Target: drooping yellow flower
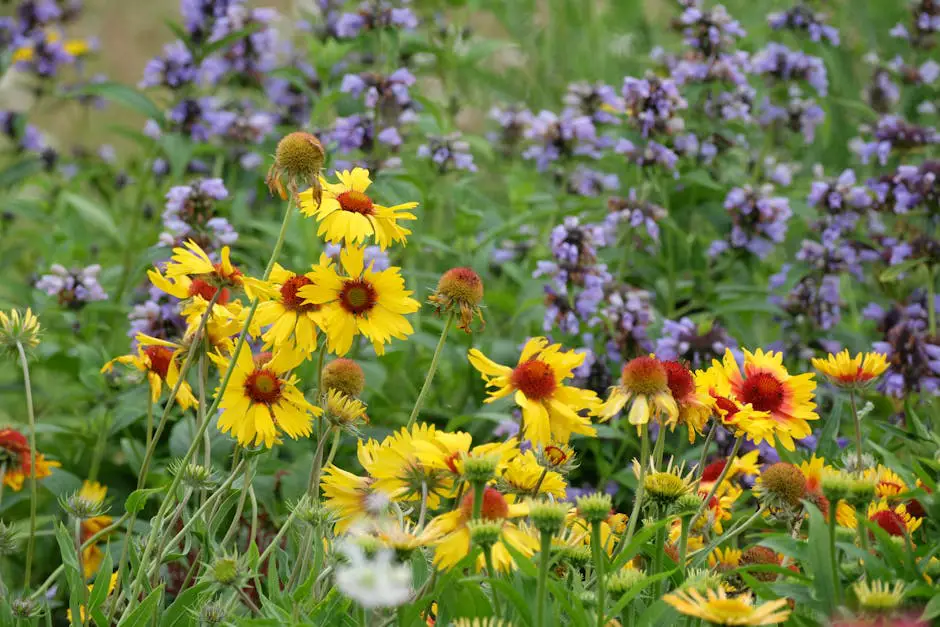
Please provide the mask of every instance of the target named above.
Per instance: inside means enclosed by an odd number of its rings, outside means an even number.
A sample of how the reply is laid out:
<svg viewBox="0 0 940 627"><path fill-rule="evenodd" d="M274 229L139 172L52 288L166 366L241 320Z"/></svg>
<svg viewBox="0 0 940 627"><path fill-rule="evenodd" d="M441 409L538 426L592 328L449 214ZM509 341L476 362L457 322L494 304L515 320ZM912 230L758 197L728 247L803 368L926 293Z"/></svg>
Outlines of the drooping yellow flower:
<svg viewBox="0 0 940 627"><path fill-rule="evenodd" d="M825 359L813 358L812 365L830 380L833 384L845 387L863 386L871 382L887 370L888 366L886 355L879 353L859 353L852 357L847 349L835 354L828 354Z"/></svg>
<svg viewBox="0 0 940 627"><path fill-rule="evenodd" d="M765 352L758 348L754 353L744 350L745 359L743 374L730 350L726 351L722 362L714 361L706 376L708 381L715 389L712 394L716 399L720 413L724 412L723 420L741 428L754 442L759 442L758 438L772 440L776 437L787 450L795 450L793 440L809 436L812 430L807 422L818 419L813 401L815 385L812 373L790 375L782 363L782 353ZM752 434L748 431L749 423L759 423L762 428L760 432ZM768 420L772 426L772 436L762 430L767 426Z"/></svg>
<svg viewBox="0 0 940 627"><path fill-rule="evenodd" d="M409 296L413 293L406 289L398 267L393 267L377 272L364 265L364 247L345 247L340 254L341 265L346 274L340 276L331 264L318 264L306 276L312 283L299 288L297 294L307 303L321 306L330 352L344 356L351 347L355 336L363 335L370 340L376 353L381 356L392 338L404 339L415 331L404 316L419 310L420 304Z"/></svg>
<svg viewBox="0 0 940 627"><path fill-rule="evenodd" d="M541 494L550 495L558 499L565 499L567 483L562 475L541 465L532 449L528 449L524 452L513 457L502 471L499 478L499 483L503 492L533 496Z"/></svg>
<svg viewBox="0 0 940 627"><path fill-rule="evenodd" d="M35 458L31 458L30 446L27 437L15 429L0 429L0 462L4 467L5 471L2 477L2 482L14 491L21 491L25 480L31 476L33 462L35 462L36 480L50 476L52 467L62 467L59 462L46 460L42 453L37 452Z"/></svg>
<svg viewBox="0 0 940 627"><path fill-rule="evenodd" d="M164 381L171 391L180 380L180 363L183 350L180 345L139 333L136 337L138 344L137 353L121 356L107 362L101 369L101 373L112 372L114 363L129 365L146 374L151 392L151 402L156 403L160 398ZM183 380L180 384L175 401L185 410L199 405L187 380Z"/></svg>
<svg viewBox="0 0 940 627"><path fill-rule="evenodd" d="M325 403L326 414L330 421L338 426L350 428L355 427L358 422L368 422L369 418L366 414L366 405L356 398L347 396L337 389L332 389L326 394Z"/></svg>
<svg viewBox="0 0 940 627"><path fill-rule="evenodd" d="M28 307L24 313L14 309L9 312L0 311L0 349L8 350L12 354L16 355L19 350L15 347L18 343L22 345L24 349L29 350L39 345L40 324L37 317Z"/></svg>
<svg viewBox="0 0 940 627"><path fill-rule="evenodd" d="M355 246L365 243L371 236L383 250L393 243L405 244L407 235L412 233L398 222L417 219L409 210L416 207L418 203L412 202L387 207L376 203L366 192L371 184L368 170L356 167L351 171L346 170L336 173L339 183L331 184L321 177L320 182L323 188L321 201L317 202L312 189L299 194L300 208L306 216L315 216L319 224L317 236L322 236L329 242Z"/></svg>
<svg viewBox="0 0 940 627"><path fill-rule="evenodd" d="M98 571L104 555L97 542L84 549L82 553L83 563L83 577L87 579ZM106 515L101 515L81 520L81 539L83 543L100 531L106 528L113 522L113 517ZM107 487L97 482L84 481L78 497L91 503L102 504L107 496Z"/></svg>
<svg viewBox="0 0 940 627"><path fill-rule="evenodd" d="M545 337L537 337L529 340L524 347L517 366L513 368L495 363L477 349L471 349L468 355L470 362L481 374L488 387L493 388L485 402L489 403L513 393L515 402L522 408L523 424L522 435L536 445L546 445L554 441L567 444L572 433L591 435L597 434L588 417L599 409L600 403L594 392L565 385L564 381L573 376L573 370L582 364L585 358L585 354L562 350L561 344L549 344Z"/></svg>
<svg viewBox="0 0 940 627"><path fill-rule="evenodd" d="M705 590L705 596L695 589L681 589L664 596L663 600L684 615L702 619L712 624L724 626L756 626L777 624L786 621L791 613L785 608L787 599L779 599L756 606L751 593L744 593L730 598L722 587L716 590Z"/></svg>
<svg viewBox="0 0 940 627"><path fill-rule="evenodd" d="M667 374L667 382L670 392L678 407L678 413L674 418L667 411L665 424L669 426L671 431L678 425L683 425L687 427L689 442L694 443L696 436L703 432L705 426L713 412L711 399L707 392L696 385L694 375L685 365L678 361L660 361Z"/></svg>
<svg viewBox="0 0 940 627"><path fill-rule="evenodd" d="M679 409L668 384L668 374L662 362L653 356L636 357L625 364L622 370L620 384L611 388L610 395L599 414L605 420L617 415L627 404L631 403L628 415L628 421L637 427L638 432L651 418L675 425L679 415Z"/></svg>
<svg viewBox="0 0 940 627"><path fill-rule="evenodd" d="M223 411L218 421L219 430L225 433L231 433L242 446L263 445L269 449L277 442L280 435L285 434L294 439L309 435L312 429L312 416L320 416L323 410L309 403L297 388L298 378L287 374L303 361L303 355L286 347L270 355L260 354L257 359L253 358L250 350L243 345L238 354L234 356L235 367L225 391L217 390L216 394L223 393L219 406ZM213 352L210 356L223 373L229 368L229 359Z"/></svg>
<svg viewBox="0 0 940 627"><path fill-rule="evenodd" d="M269 327L263 334L265 348L279 347L288 344L306 355L310 354L317 348L317 333L324 325L324 313L320 305L307 302L298 293L300 288L313 284L308 276L295 274L275 263L269 281L273 289L273 298L260 303L255 314L255 319L261 327Z"/></svg>
<svg viewBox="0 0 940 627"><path fill-rule="evenodd" d="M513 502L511 495L508 499L491 486L484 489L481 515L484 520L500 524L500 538L491 548L494 567L497 571L505 572L515 568L515 563L505 544L510 545L518 552L527 557L532 556L539 546L538 535L526 526L518 526L510 519L527 516L529 507L525 504ZM435 546L434 565L440 569L450 569L468 555L471 549L471 535L467 524L472 515L473 501L473 493L469 493L464 495L460 508L438 516L428 524L441 538ZM485 566L485 558L480 554L475 567L479 570Z"/></svg>

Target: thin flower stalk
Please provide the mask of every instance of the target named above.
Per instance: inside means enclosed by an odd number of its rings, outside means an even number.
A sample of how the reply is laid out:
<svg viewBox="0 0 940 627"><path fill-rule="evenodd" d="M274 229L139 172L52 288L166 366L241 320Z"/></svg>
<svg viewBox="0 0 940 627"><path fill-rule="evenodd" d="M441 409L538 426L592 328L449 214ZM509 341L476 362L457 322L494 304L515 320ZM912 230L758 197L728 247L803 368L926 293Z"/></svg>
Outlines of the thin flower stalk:
<svg viewBox="0 0 940 627"><path fill-rule="evenodd" d="M743 435L736 438L730 454L726 463L719 476L711 488L695 515L691 518L690 525L694 526L703 513L708 504L714 496L730 470L734 460L739 452L744 437Z"/></svg>
<svg viewBox="0 0 940 627"><path fill-rule="evenodd" d="M36 533L38 496L36 470L37 464L35 463L37 451L36 442L36 427L29 368L26 352L21 342L17 341L16 345L24 380L24 386L29 426L30 468L30 516L26 558L24 570L24 590L29 590L31 578Z"/></svg>
<svg viewBox="0 0 940 627"><path fill-rule="evenodd" d="M452 310L447 316L438 342L426 375L425 379L410 415L406 427L407 429L411 429L415 422L424 403L427 394L432 384L447 337L453 323L455 315Z"/></svg>

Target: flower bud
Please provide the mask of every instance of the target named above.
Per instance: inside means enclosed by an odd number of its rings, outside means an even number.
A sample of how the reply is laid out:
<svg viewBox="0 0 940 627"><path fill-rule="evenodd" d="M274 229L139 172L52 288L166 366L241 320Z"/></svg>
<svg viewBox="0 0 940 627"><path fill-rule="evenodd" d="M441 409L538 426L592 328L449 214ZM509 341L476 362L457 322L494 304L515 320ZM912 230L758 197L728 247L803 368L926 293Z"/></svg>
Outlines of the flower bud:
<svg viewBox="0 0 940 627"><path fill-rule="evenodd" d="M0 350L14 357L18 355L18 344L22 346L25 351L29 351L38 346L39 342L40 325L36 316L32 312L29 308L22 315L17 309L9 312L0 311Z"/></svg>
<svg viewBox="0 0 940 627"><path fill-rule="evenodd" d="M534 527L542 534L555 535L562 529L569 509L569 504L550 501L530 501L529 508L529 516Z"/></svg>
<svg viewBox="0 0 940 627"><path fill-rule="evenodd" d="M600 523L607 519L610 514L612 507L612 500L609 494L596 492L578 498L576 503L579 514L589 523Z"/></svg>
<svg viewBox="0 0 940 627"><path fill-rule="evenodd" d="M628 592L634 587L647 579L645 572L634 568L624 568L609 576L607 580L607 588L614 597L620 596Z"/></svg>
<svg viewBox="0 0 940 627"><path fill-rule="evenodd" d="M499 541L502 528L502 523L498 521L494 522L486 519L469 520L467 524L472 543L480 546L487 550Z"/></svg>
<svg viewBox="0 0 940 627"><path fill-rule="evenodd" d="M480 318L481 328L485 325L480 306L484 295L484 288L482 280L478 274L470 268L458 267L447 271L441 276L436 290L428 299L431 304L435 305L438 314L451 313L459 314L457 327L468 333L472 333L471 324L475 316Z"/></svg>
<svg viewBox="0 0 940 627"><path fill-rule="evenodd" d="M363 370L355 361L345 358L339 358L330 362L323 368L321 382L321 391L325 393L335 389L348 397L358 397L364 389L365 383L365 376Z"/></svg>
<svg viewBox="0 0 940 627"><path fill-rule="evenodd" d="M684 517L693 515L700 509L702 502L702 498L697 494L692 492L681 495L674 503L672 509L673 514Z"/></svg>
<svg viewBox="0 0 940 627"><path fill-rule="evenodd" d="M200 624L211 625L221 624L226 620L226 613L224 605L216 602L210 602L203 606L199 613Z"/></svg>
<svg viewBox="0 0 940 627"><path fill-rule="evenodd" d="M39 615L41 609L40 605L28 597L22 597L13 600L10 606L15 617L20 618L27 619L35 617Z"/></svg>
<svg viewBox="0 0 940 627"><path fill-rule="evenodd" d="M487 483L494 475L500 459L495 456L466 456L462 461L464 479L472 484Z"/></svg>
<svg viewBox="0 0 940 627"><path fill-rule="evenodd" d="M239 586L244 574L244 569L242 564L236 555L222 555L215 558L209 567L209 579L220 586L235 588Z"/></svg>
<svg viewBox="0 0 940 627"><path fill-rule="evenodd" d="M674 503L682 496L690 492L691 486L678 475L671 472L655 472L646 475L644 479L644 486L646 493L652 501L660 507L660 512L663 508L671 506Z"/></svg>
<svg viewBox="0 0 940 627"><path fill-rule="evenodd" d="M215 488L218 482L212 469L193 462L185 464L179 459L170 466L170 470L171 474L180 476L182 484L194 490L211 490Z"/></svg>

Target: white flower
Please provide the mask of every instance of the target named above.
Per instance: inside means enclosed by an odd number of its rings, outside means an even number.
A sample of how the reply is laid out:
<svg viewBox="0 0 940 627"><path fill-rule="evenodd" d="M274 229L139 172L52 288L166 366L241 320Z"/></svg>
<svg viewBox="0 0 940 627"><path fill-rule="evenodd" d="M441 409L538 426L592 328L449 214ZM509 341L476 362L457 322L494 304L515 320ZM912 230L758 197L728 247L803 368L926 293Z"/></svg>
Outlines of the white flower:
<svg viewBox="0 0 940 627"><path fill-rule="evenodd" d="M335 582L341 592L367 609L397 607L409 601L412 595L412 574L410 565L394 564L392 551L380 550L371 560L366 556L361 547L354 542L347 541L343 543L340 549L349 561L337 567Z"/></svg>

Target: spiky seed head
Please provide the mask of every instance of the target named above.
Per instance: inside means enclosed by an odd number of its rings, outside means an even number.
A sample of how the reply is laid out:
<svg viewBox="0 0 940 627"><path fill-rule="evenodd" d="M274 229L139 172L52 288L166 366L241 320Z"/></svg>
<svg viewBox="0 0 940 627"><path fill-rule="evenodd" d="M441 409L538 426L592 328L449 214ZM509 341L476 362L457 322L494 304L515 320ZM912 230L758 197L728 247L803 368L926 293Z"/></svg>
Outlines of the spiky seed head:
<svg viewBox="0 0 940 627"><path fill-rule="evenodd" d="M799 468L792 464L784 462L778 462L767 469L762 473L760 479L762 500L772 507L788 506L794 509L800 505L800 500L806 495L806 480Z"/></svg>
<svg viewBox="0 0 940 627"><path fill-rule="evenodd" d="M502 529L502 522L482 519L469 520L467 524L471 539L473 543L482 547L487 550L499 541Z"/></svg>
<svg viewBox="0 0 940 627"><path fill-rule="evenodd" d="M672 506L672 513L679 516L691 516L695 514L701 506L702 502L702 498L697 494L693 492L689 492L679 497Z"/></svg>
<svg viewBox="0 0 940 627"><path fill-rule="evenodd" d="M233 555L223 555L216 558L210 565L209 573L211 580L223 587L234 586L238 582L242 575L242 566L238 558Z"/></svg>
<svg viewBox="0 0 940 627"><path fill-rule="evenodd" d="M104 515L108 510L108 508L103 501L92 500L84 497L79 493L75 493L59 498L59 503L63 510L70 516L77 519L84 520Z"/></svg>
<svg viewBox="0 0 940 627"><path fill-rule="evenodd" d="M741 565L757 565L768 564L779 565L780 561L776 553L772 550L766 547L760 546L753 546L748 549L742 554ZM772 582L776 580L777 574L773 572L755 572L750 573L760 581L768 582Z"/></svg>
<svg viewBox="0 0 940 627"><path fill-rule="evenodd" d="M561 530L564 524L569 508L568 504L553 501L543 500L537 501L533 500L529 502L529 516L533 525L540 533L544 534L555 535Z"/></svg>
<svg viewBox="0 0 940 627"><path fill-rule="evenodd" d="M324 393L333 390L337 390L348 397L358 397L365 388L365 376L361 366L352 359L344 358L338 358L327 364L322 370L321 388Z"/></svg>
<svg viewBox="0 0 940 627"><path fill-rule="evenodd" d="M463 459L463 478L472 485L475 484L485 483L491 479L494 475L500 459L496 456L486 456L472 457L468 456Z"/></svg>
<svg viewBox="0 0 940 627"><path fill-rule="evenodd" d="M612 509L612 500L609 494L597 492L577 498L576 503L579 514L589 523L598 523L606 520L609 516Z"/></svg>
<svg viewBox="0 0 940 627"><path fill-rule="evenodd" d="M199 611L199 616L200 624L211 625L215 625L223 623L226 618L226 611L224 605L215 601L212 601L205 604Z"/></svg>
<svg viewBox="0 0 940 627"><path fill-rule="evenodd" d="M15 617L26 619L35 617L39 615L41 608L39 604L28 597L21 597L13 600L10 606Z"/></svg>
<svg viewBox="0 0 940 627"><path fill-rule="evenodd" d="M673 504L679 498L690 491L691 487L683 478L672 472L655 472L647 475L644 480L644 484L645 490L649 497L660 507L667 507Z"/></svg>
<svg viewBox="0 0 940 627"><path fill-rule="evenodd" d="M186 486L194 490L211 490L215 488L217 484L217 480L212 469L193 462L183 464L181 460L177 460L170 466L170 472L174 475L179 475L182 483Z"/></svg>
<svg viewBox="0 0 940 627"><path fill-rule="evenodd" d="M484 286L481 277L472 269L465 267L457 267L449 270L442 275L435 291L427 300L435 306L438 314L448 313L452 312L458 315L458 327L468 333L472 332L471 325L474 317L479 317L481 324L485 324L480 307L484 293Z"/></svg>
<svg viewBox="0 0 940 627"><path fill-rule="evenodd" d="M314 197L319 205L322 189L319 178L325 159L325 151L319 139L312 134L301 131L289 133L279 141L274 161L265 179L271 192L286 200L289 194L296 195L300 187L311 187L314 191Z"/></svg>
<svg viewBox="0 0 940 627"><path fill-rule="evenodd" d="M897 581L892 584L884 581L875 580L873 581L860 581L853 585L852 589L861 607L865 610L876 613L888 613L899 607L903 601L906 587L902 581Z"/></svg>
<svg viewBox="0 0 940 627"><path fill-rule="evenodd" d="M586 545L563 545L559 546L553 546L553 554L557 555L559 562L566 562L576 569L584 568L592 559L592 555L590 547Z"/></svg>
<svg viewBox="0 0 940 627"><path fill-rule="evenodd" d="M626 593L638 584L645 581L647 577L644 571L633 568L624 568L609 576L607 582L607 589L614 595L618 596Z"/></svg>

